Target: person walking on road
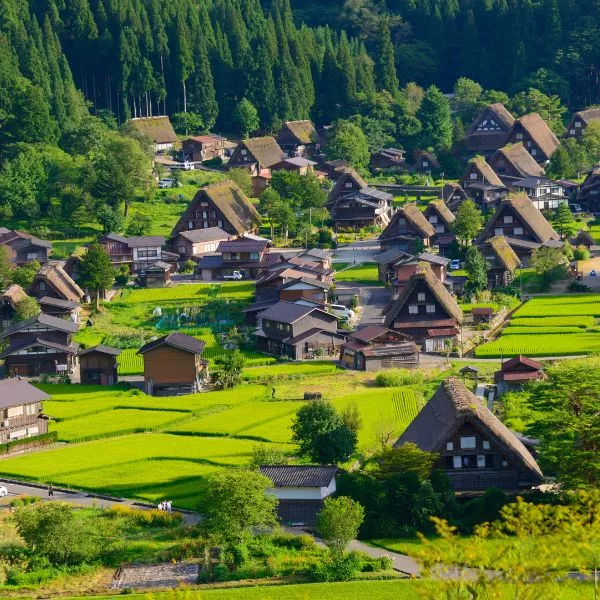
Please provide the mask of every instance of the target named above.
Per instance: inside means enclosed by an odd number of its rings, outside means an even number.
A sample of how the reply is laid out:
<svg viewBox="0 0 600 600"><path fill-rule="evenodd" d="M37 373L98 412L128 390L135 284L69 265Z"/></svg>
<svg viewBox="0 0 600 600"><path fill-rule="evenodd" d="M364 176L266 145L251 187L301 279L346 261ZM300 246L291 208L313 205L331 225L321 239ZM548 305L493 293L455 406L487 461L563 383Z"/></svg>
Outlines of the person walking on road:
<svg viewBox="0 0 600 600"><path fill-rule="evenodd" d="M54 496L54 492L52 484L51 483L48 487L48 495L49 497Z"/></svg>

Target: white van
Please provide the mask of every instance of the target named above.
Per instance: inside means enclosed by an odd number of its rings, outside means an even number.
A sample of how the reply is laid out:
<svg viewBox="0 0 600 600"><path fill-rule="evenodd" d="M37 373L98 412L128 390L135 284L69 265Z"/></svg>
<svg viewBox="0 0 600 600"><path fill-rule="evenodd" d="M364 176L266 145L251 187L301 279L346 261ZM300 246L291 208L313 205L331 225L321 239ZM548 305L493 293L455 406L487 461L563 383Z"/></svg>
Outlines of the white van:
<svg viewBox="0 0 600 600"><path fill-rule="evenodd" d="M347 307L343 305L339 304L328 304L328 311L335 316L340 318L344 320L349 320L355 316L355 312Z"/></svg>

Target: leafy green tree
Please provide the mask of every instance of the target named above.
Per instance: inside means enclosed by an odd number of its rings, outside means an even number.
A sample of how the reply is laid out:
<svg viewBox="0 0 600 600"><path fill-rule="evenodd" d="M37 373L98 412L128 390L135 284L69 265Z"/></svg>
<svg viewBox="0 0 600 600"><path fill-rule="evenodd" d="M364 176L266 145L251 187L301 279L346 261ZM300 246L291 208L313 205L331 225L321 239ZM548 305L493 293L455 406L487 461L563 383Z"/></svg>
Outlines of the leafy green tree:
<svg viewBox="0 0 600 600"><path fill-rule="evenodd" d="M302 456L306 456L316 463L331 464L347 460L355 449L357 442L356 434L345 424L342 417L328 401L316 400L309 403L299 409L292 426L293 439L299 446L298 453Z"/></svg>
<svg viewBox="0 0 600 600"><path fill-rule="evenodd" d="M252 178L248 170L243 168L235 168L228 171L228 176L243 192L246 196L251 197L253 195Z"/></svg>
<svg viewBox="0 0 600 600"><path fill-rule="evenodd" d="M597 450L600 439L600 399L597 392L600 381L600 358L592 358L584 360L560 362L546 369L548 380L538 384L528 400L539 418L530 426L530 431L542 439L541 457L547 471L556 472L561 483L569 489L575 489L579 487L597 488L600 483L600 460Z"/></svg>
<svg viewBox="0 0 600 600"><path fill-rule="evenodd" d="M390 31L387 21L383 20L380 25L377 37L377 43L375 59L375 73L377 86L379 90L386 90L396 96L399 87L395 64L394 48L392 43Z"/></svg>
<svg viewBox="0 0 600 600"><path fill-rule="evenodd" d="M483 218L481 212L472 200L465 200L460 206L456 213L456 218L451 227L459 242L463 247L467 247L471 245L473 240L477 235L483 226Z"/></svg>
<svg viewBox="0 0 600 600"><path fill-rule="evenodd" d="M124 222L124 218L120 211L106 204L101 204L96 211L96 217L98 221L102 226L104 233L114 232L117 233L123 230Z"/></svg>
<svg viewBox="0 0 600 600"><path fill-rule="evenodd" d="M178 112L171 115L171 121L176 132L187 135L191 133L196 134L201 132L205 129L205 125L201 115L194 112Z"/></svg>
<svg viewBox="0 0 600 600"><path fill-rule="evenodd" d="M582 141L590 165L597 165L600 161L600 121L591 121L584 130Z"/></svg>
<svg viewBox="0 0 600 600"><path fill-rule="evenodd" d="M200 511L203 516L200 526L204 532L221 544L228 543L240 543L250 536L255 529L271 527L276 524L275 508L278 500L273 496L267 495L266 490L274 485L267 477L255 471L245 470L223 469L206 477L201 496Z"/></svg>
<svg viewBox="0 0 600 600"><path fill-rule="evenodd" d="M361 504L346 496L325 499L324 506L317 515L316 530L333 553L339 555L343 553L350 542L357 537L359 529L364 519L364 509Z"/></svg>
<svg viewBox="0 0 600 600"><path fill-rule="evenodd" d="M15 316L17 321L25 320L37 316L41 311L38 301L32 297L26 297L17 303L15 310Z"/></svg>
<svg viewBox="0 0 600 600"><path fill-rule="evenodd" d="M542 247L538 249L533 250L530 266L542 279L545 288L558 279L564 276L565 272L564 263L564 258L561 249L557 248Z"/></svg>
<svg viewBox="0 0 600 600"><path fill-rule="evenodd" d="M275 447L271 444L261 444L253 447L252 451L252 455L249 466L251 469L256 470L263 465L283 465L288 462L288 458L284 452L279 448Z"/></svg>
<svg viewBox="0 0 600 600"><path fill-rule="evenodd" d="M281 197L273 187L267 187L260 196L259 207L261 213L269 218L270 228L271 233L269 234L272 240L274 237L274 220L272 217L272 212L282 201Z"/></svg>
<svg viewBox="0 0 600 600"><path fill-rule="evenodd" d="M466 252L465 268L468 275L465 290L466 294L474 295L487 289L487 277L488 265L484 257L478 249L474 246L469 246Z"/></svg>
<svg viewBox="0 0 600 600"><path fill-rule="evenodd" d="M466 123L470 123L481 108L481 100L483 89L479 83L465 77L461 77L456 82L454 86L454 97L452 102L461 120Z"/></svg>
<svg viewBox="0 0 600 600"><path fill-rule="evenodd" d="M358 433L363 425L363 420L358 405L357 401L351 401L346 405L341 414L343 422L349 430L353 432L358 438Z"/></svg>
<svg viewBox="0 0 600 600"><path fill-rule="evenodd" d="M78 565L86 563L92 563L112 546L111 537L114 532L109 523L100 523L96 520L78 515L75 508L65 503L55 502L42 502L19 508L14 512L13 517L18 532L28 549L38 556L46 558L53 565Z"/></svg>
<svg viewBox="0 0 600 600"><path fill-rule="evenodd" d="M242 374L245 362L244 355L237 349L232 352L228 352L224 355L214 360L218 370L214 381L216 389L231 389L237 386L241 383Z"/></svg>
<svg viewBox="0 0 600 600"><path fill-rule="evenodd" d="M283 199L276 203L271 209L270 218L276 222L279 225L281 234L285 242L287 242L290 230L296 226L296 216L294 211L290 204L286 202Z"/></svg>
<svg viewBox="0 0 600 600"><path fill-rule="evenodd" d="M83 257L79 266L79 281L82 285L95 291L96 307L98 311L100 295L114 284L115 272L110 260L110 257L99 243L95 242L88 247L86 252Z"/></svg>
<svg viewBox="0 0 600 600"><path fill-rule="evenodd" d="M552 223L557 232L563 237L566 233L570 231L573 223L573 215L569 208L567 203L561 203L553 214Z"/></svg>
<svg viewBox="0 0 600 600"><path fill-rule="evenodd" d="M410 443L405 443L398 447L388 448L383 449L379 454L375 456L377 476L385 478L401 473L413 473L417 475L422 479L426 479L431 476L432 470L439 457L437 454L424 451L419 448L414 444Z"/></svg>
<svg viewBox="0 0 600 600"><path fill-rule="evenodd" d="M33 260L19 267L14 268L12 271L12 282L20 286L24 289L27 289L32 283L35 276L41 268L40 264L37 260Z"/></svg>
<svg viewBox="0 0 600 600"><path fill-rule="evenodd" d="M340 159L345 160L352 166L356 168L366 168L370 161L370 157L368 141L363 131L355 124L349 121L340 120L336 123L334 132L326 148L326 153L329 159Z"/></svg>
<svg viewBox="0 0 600 600"><path fill-rule="evenodd" d="M424 148L431 147L435 150L449 149L452 144L452 124L450 108L448 100L438 88L434 86L430 86L427 90L416 116L422 124L421 137L421 141Z"/></svg>
<svg viewBox="0 0 600 600"><path fill-rule="evenodd" d="M536 112L544 119L552 130L558 135L562 134L564 130L562 116L566 112L566 108L562 105L559 97L555 95L549 96L534 88L530 88L528 91L524 91L517 94L510 100L509 107L516 115L521 116L529 113Z"/></svg>
<svg viewBox="0 0 600 600"><path fill-rule="evenodd" d="M132 236L141 236L148 235L152 228L153 223L152 219L149 215L145 215L136 215L135 218L131 220L128 226L126 231L127 235Z"/></svg>
<svg viewBox="0 0 600 600"><path fill-rule="evenodd" d="M4 290L10 285L12 281L11 258L11 254L9 250L6 246L2 245L0 247L0 291Z"/></svg>
<svg viewBox="0 0 600 600"><path fill-rule="evenodd" d="M234 111L234 121L242 137L247 137L252 132L257 130L260 125L260 121L257 110L251 102L245 98L239 102Z"/></svg>

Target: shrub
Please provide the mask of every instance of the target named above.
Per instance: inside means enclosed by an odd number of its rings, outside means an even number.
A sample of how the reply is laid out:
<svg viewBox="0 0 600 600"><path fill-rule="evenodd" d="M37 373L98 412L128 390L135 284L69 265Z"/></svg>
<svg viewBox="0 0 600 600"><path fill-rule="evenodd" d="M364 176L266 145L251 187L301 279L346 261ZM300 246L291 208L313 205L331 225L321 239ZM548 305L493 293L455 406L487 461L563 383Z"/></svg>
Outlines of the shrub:
<svg viewBox="0 0 600 600"><path fill-rule="evenodd" d="M411 385L417 385L423 383L425 378L423 372L419 370L397 369L379 371L375 379L376 385L380 387L399 387Z"/></svg>
<svg viewBox="0 0 600 600"><path fill-rule="evenodd" d="M569 292L576 292L574 293L583 292L588 292L592 289L590 287L580 282L576 281L572 281L567 288Z"/></svg>
<svg viewBox="0 0 600 600"><path fill-rule="evenodd" d="M197 263L193 260L189 259L184 262L184 263L181 269L180 270L181 273L190 274L188 273L193 273L195 269Z"/></svg>
<svg viewBox="0 0 600 600"><path fill-rule="evenodd" d="M590 253L588 249L584 247L579 247L574 250L573 256L574 260L588 260L590 257Z"/></svg>
<svg viewBox="0 0 600 600"><path fill-rule="evenodd" d="M34 504L42 500L40 497L22 495L10 501L9 506L12 508L16 508L29 505Z"/></svg>
<svg viewBox="0 0 600 600"><path fill-rule="evenodd" d="M355 552L351 552L347 554L330 557L320 562L313 571L313 579L318 582L349 581L355 578L363 566L363 561L361 556Z"/></svg>
<svg viewBox="0 0 600 600"><path fill-rule="evenodd" d="M118 506L118 505L106 510L102 513L108 518L124 518L132 524L145 527L172 527L178 525L182 522L182 517L181 513L169 513L165 511L161 511L156 509L150 510L141 510L126 506Z"/></svg>

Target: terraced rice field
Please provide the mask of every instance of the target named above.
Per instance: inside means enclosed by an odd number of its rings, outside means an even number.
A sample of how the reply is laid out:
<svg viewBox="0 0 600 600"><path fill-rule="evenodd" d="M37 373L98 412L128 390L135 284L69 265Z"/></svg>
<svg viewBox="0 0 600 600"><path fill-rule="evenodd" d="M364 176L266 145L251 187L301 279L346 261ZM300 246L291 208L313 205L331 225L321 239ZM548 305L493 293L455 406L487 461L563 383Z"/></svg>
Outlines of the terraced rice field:
<svg viewBox="0 0 600 600"><path fill-rule="evenodd" d="M41 387L53 397L44 404L44 411L52 417L49 429L56 431L64 445L29 454L0 460L0 475L75 487L154 502L168 496L181 508L194 508L202 478L217 468L247 465L254 446L259 442L279 446L291 455L295 451L290 427L297 411L304 403L303 390L320 388L340 411L355 402L360 412L363 424L359 434L359 450L366 450L377 446L377 433L382 423L393 426L394 434L400 434L420 409L423 393L410 388L371 388L363 375L335 371L335 365L312 363L300 366L300 373L292 374L291 365L278 365L246 370L259 372L263 378L272 370L271 385L246 383L233 390L167 398L149 397L139 391L116 386L45 385ZM336 386L325 381L334 378Z"/></svg>
<svg viewBox="0 0 600 600"><path fill-rule="evenodd" d="M207 283L199 284L179 285L168 288L158 288L126 290L118 301L119 304L130 304L154 302L166 303L184 301L196 301L210 298L214 299L225 298L237 300L250 299L254 290L254 284L250 282L225 282L218 284L211 284Z"/></svg>
<svg viewBox="0 0 600 600"><path fill-rule="evenodd" d="M508 327L505 328L499 338L476 348L475 356L482 358L493 358L503 356L514 356L520 354L534 357L551 356L584 355L600 352L600 333L595 325L600 314L600 295L584 294L580 295L542 296L532 299L516 311Z"/></svg>

